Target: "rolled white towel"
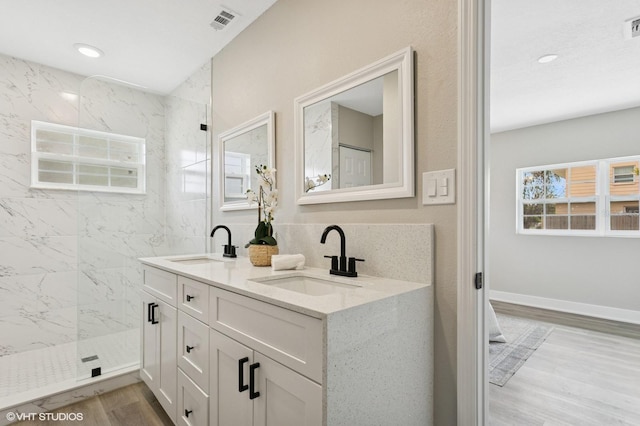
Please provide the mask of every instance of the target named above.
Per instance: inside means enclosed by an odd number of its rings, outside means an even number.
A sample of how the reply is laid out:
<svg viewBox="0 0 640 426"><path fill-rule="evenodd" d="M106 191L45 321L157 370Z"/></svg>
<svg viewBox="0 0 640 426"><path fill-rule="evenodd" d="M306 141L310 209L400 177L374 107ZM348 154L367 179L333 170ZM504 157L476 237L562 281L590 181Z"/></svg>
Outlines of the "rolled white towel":
<svg viewBox="0 0 640 426"><path fill-rule="evenodd" d="M271 259L272 270L277 271L277 270L300 269L304 269L305 259L304 255L300 254L294 254L292 255L273 255Z"/></svg>

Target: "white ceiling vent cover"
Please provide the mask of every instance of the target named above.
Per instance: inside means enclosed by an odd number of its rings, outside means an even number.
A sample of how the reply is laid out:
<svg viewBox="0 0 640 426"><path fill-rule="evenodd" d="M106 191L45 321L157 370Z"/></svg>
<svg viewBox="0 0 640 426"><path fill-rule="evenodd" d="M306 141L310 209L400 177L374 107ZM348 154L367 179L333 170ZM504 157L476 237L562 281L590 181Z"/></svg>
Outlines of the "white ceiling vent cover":
<svg viewBox="0 0 640 426"><path fill-rule="evenodd" d="M210 24L215 30L222 30L228 26L237 16L238 14L230 10L225 8L220 11L219 13Z"/></svg>
<svg viewBox="0 0 640 426"><path fill-rule="evenodd" d="M624 28L625 38L629 39L634 38L640 36L640 17L636 17L628 20L624 22Z"/></svg>

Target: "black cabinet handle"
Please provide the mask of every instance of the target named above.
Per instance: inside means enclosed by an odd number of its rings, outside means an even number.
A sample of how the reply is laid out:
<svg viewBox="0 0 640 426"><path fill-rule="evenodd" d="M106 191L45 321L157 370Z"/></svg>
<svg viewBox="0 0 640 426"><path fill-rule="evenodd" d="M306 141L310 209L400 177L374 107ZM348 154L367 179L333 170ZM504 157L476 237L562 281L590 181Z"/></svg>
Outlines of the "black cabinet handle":
<svg viewBox="0 0 640 426"><path fill-rule="evenodd" d="M255 391L255 370L260 367L260 363L253 363L255 364L251 364L249 368L250 372L250 394L249 398L252 400L260 396L260 392L259 391Z"/></svg>
<svg viewBox="0 0 640 426"><path fill-rule="evenodd" d="M194 411L185 409L185 417L187 417L188 419L189 415Z"/></svg>
<svg viewBox="0 0 640 426"><path fill-rule="evenodd" d="M249 361L249 360L248 356L238 360L238 382L239 392L241 392L246 391L249 387L248 385L244 384L244 373L243 375L244 368L244 364Z"/></svg>
<svg viewBox="0 0 640 426"><path fill-rule="evenodd" d="M152 307L154 303L148 303L147 320L148 322L152 322L152 311L153 307Z"/></svg>
<svg viewBox="0 0 640 426"><path fill-rule="evenodd" d="M186 352L189 353L194 349L194 346L188 346L187 344L186 348Z"/></svg>
<svg viewBox="0 0 640 426"><path fill-rule="evenodd" d="M187 302L190 302L193 298L194 300L195 296L187 295L186 294L186 298Z"/></svg>
<svg viewBox="0 0 640 426"><path fill-rule="evenodd" d="M150 306L150 314L151 324L157 324L160 322L156 320L155 313L155 308L160 306L159 305L155 303L151 303Z"/></svg>

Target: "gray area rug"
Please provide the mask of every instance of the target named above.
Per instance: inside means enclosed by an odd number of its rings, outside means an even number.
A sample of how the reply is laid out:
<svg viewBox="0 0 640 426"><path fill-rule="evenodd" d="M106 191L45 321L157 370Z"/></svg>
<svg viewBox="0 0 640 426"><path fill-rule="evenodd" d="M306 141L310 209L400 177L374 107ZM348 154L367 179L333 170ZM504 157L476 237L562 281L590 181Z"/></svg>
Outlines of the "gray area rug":
<svg viewBox="0 0 640 426"><path fill-rule="evenodd" d="M531 320L511 316L502 314L497 314L498 323L508 343L499 343L491 342L489 346L489 379L490 383L500 386L504 386L507 382L534 352L545 340L553 330L553 326Z"/></svg>

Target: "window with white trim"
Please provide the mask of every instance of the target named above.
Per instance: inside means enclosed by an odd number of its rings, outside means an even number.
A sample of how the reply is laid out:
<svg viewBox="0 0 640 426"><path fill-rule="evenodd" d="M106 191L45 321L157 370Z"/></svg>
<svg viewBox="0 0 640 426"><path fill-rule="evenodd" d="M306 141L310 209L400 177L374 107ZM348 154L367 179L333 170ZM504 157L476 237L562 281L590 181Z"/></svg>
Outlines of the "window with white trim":
<svg viewBox="0 0 640 426"><path fill-rule="evenodd" d="M516 175L518 192L517 215L517 232L522 234L543 235L640 236L639 210L640 204L640 185L638 177L640 162L640 155L631 157L616 158L533 167L517 169Z"/></svg>
<svg viewBox="0 0 640 426"><path fill-rule="evenodd" d="M623 166L613 167L613 183L633 183L635 175L634 172L634 166L630 165Z"/></svg>
<svg viewBox="0 0 640 426"><path fill-rule="evenodd" d="M141 138L37 121L32 121L31 136L31 188L62 189L125 193L145 193L145 139Z"/></svg>
<svg viewBox="0 0 640 426"><path fill-rule="evenodd" d="M237 152L225 151L225 190L224 192L226 201L237 199L246 199L247 196L246 191L251 188L251 181L250 176L251 170L251 158L250 154Z"/></svg>

